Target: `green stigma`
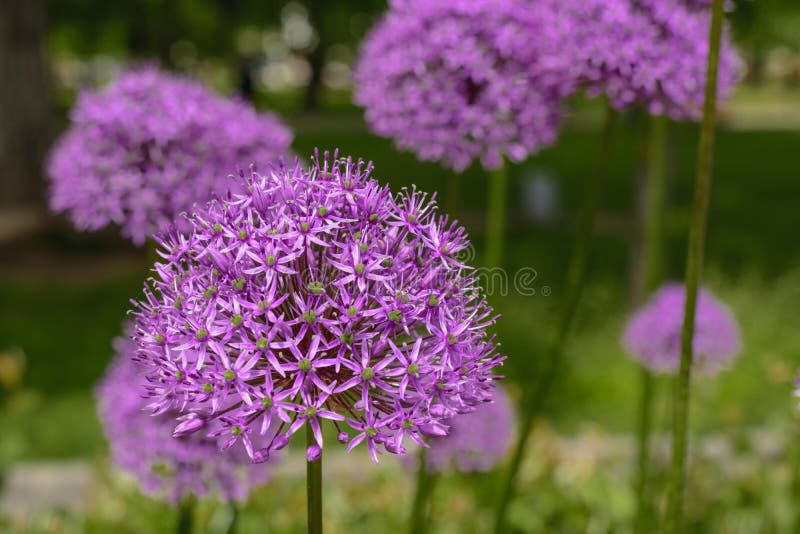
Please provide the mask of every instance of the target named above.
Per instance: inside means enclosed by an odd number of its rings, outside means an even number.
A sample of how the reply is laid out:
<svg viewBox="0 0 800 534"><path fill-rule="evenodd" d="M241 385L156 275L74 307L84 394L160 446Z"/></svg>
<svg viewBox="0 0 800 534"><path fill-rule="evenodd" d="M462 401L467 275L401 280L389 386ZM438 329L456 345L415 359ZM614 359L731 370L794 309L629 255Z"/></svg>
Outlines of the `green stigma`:
<svg viewBox="0 0 800 534"><path fill-rule="evenodd" d="M325 206L321 206L317 209L319 215L324 217L328 211L328 208Z"/></svg>
<svg viewBox="0 0 800 534"><path fill-rule="evenodd" d="M376 221L378 217L378 215L374 213L369 216L369 221L372 222Z"/></svg>
<svg viewBox="0 0 800 534"><path fill-rule="evenodd" d="M351 186L351 182L348 180L343 181L343 184L342 184L345 189L349 189Z"/></svg>
<svg viewBox="0 0 800 534"><path fill-rule="evenodd" d="M203 391L207 393L209 393L213 391L213 385L209 383L204 383L203 387Z"/></svg>
<svg viewBox="0 0 800 534"><path fill-rule="evenodd" d="M407 216L407 218L408 222L413 223L416 221L416 215L412 213Z"/></svg>
<svg viewBox="0 0 800 534"><path fill-rule="evenodd" d="M264 300L260 300L258 303L258 306L259 310L264 311L265 309L269 308L270 304L269 301Z"/></svg>
<svg viewBox="0 0 800 534"><path fill-rule="evenodd" d="M239 229L238 235L240 239L244 240L247 238L247 234L245 229L241 229L240 231Z"/></svg>
<svg viewBox="0 0 800 534"><path fill-rule="evenodd" d="M270 254L266 256L266 261L269 266L271 266L275 264L276 258L274 254Z"/></svg>
<svg viewBox="0 0 800 534"><path fill-rule="evenodd" d="M409 429L413 427L413 423L412 420L408 419L405 419L402 425L404 427L402 428Z"/></svg>
<svg viewBox="0 0 800 534"><path fill-rule="evenodd" d="M402 316L400 311L396 309L395 309L390 312L387 316L389 320L396 323L400 323L402 320Z"/></svg>
<svg viewBox="0 0 800 534"><path fill-rule="evenodd" d="M307 371L311 370L311 362L308 358L304 358L298 362L298 367L300 370Z"/></svg>
<svg viewBox="0 0 800 534"><path fill-rule="evenodd" d="M368 380L372 379L375 375L374 370L370 367L366 367L362 372L360 377L364 380Z"/></svg>
<svg viewBox="0 0 800 534"><path fill-rule="evenodd" d="M301 225L301 230L304 232L308 232L309 228L309 223L305 221L302 221L300 227Z"/></svg>
<svg viewBox="0 0 800 534"><path fill-rule="evenodd" d="M223 230L222 226L218 223L216 223L213 227L214 232L219 233L221 233Z"/></svg>
<svg viewBox="0 0 800 534"><path fill-rule="evenodd" d="M393 262L394 263L392 258L384 258L386 259L382 260L381 265L385 268L389 268L393 266Z"/></svg>
<svg viewBox="0 0 800 534"><path fill-rule="evenodd" d="M353 317L357 314L357 310L355 306L353 305L352 305L348 307L347 312L348 316Z"/></svg>
<svg viewBox="0 0 800 534"><path fill-rule="evenodd" d="M262 407L267 408L271 408L274 404L272 399L269 397L264 397L261 401L261 403Z"/></svg>
<svg viewBox="0 0 800 534"><path fill-rule="evenodd" d="M317 414L317 410L316 408L312 406L308 406L305 410L305 415L309 417L313 417Z"/></svg>
<svg viewBox="0 0 800 534"><path fill-rule="evenodd" d="M266 350L268 347L269 343L267 339L268 338L262 337L256 341L256 347L261 350Z"/></svg>
<svg viewBox="0 0 800 534"><path fill-rule="evenodd" d="M360 264L356 264L354 268L356 273L360 275L361 274L363 274L365 267L363 263L358 263Z"/></svg>
<svg viewBox="0 0 800 534"><path fill-rule="evenodd" d="M160 343L164 342L165 338L164 337L161 333L157 333L159 334L156 334L155 339L156 342Z"/></svg>
<svg viewBox="0 0 800 534"><path fill-rule="evenodd" d="M185 374L182 371L178 370L174 373L175 378L179 379L179 380L184 378Z"/></svg>
<svg viewBox="0 0 800 534"><path fill-rule="evenodd" d="M235 436L239 435L242 433L243 429L239 426L232 426L231 429L231 434Z"/></svg>
<svg viewBox="0 0 800 534"><path fill-rule="evenodd" d="M231 325L236 326L238 326L242 324L243 318L241 314L235 314L231 317L230 321Z"/></svg>
<svg viewBox="0 0 800 534"><path fill-rule="evenodd" d="M365 432L368 436L373 437L377 435L377 429L374 427L367 427L365 430Z"/></svg>
<svg viewBox="0 0 800 534"><path fill-rule="evenodd" d="M218 292L215 286L209 286L204 292L204 298L209 299Z"/></svg>
<svg viewBox="0 0 800 534"><path fill-rule="evenodd" d="M355 341L354 336L351 332L347 331L344 331L339 337L340 341L345 344L351 344Z"/></svg>
<svg viewBox="0 0 800 534"><path fill-rule="evenodd" d="M204 328L200 328L200 329L196 331L195 336L198 341L201 341L207 338L208 334L208 330Z"/></svg>
<svg viewBox="0 0 800 534"><path fill-rule="evenodd" d="M302 314L302 319L307 322L307 323L312 324L316 321L316 312L313 310L308 310Z"/></svg>
<svg viewBox="0 0 800 534"><path fill-rule="evenodd" d="M428 300L428 305L432 307L438 306L440 302L438 298L434 295L430 295L430 296Z"/></svg>
<svg viewBox="0 0 800 534"><path fill-rule="evenodd" d="M361 253L365 253L367 251L368 247L367 243L363 243L363 242L359 244L359 248Z"/></svg>
<svg viewBox="0 0 800 534"><path fill-rule="evenodd" d="M408 366L408 370L409 374L416 375L419 373L419 366L417 363L413 363Z"/></svg>
<svg viewBox="0 0 800 534"><path fill-rule="evenodd" d="M452 345L457 343L458 339L456 335L457 334L452 333L450 334L449 334L447 339L449 344L451 344Z"/></svg>
<svg viewBox="0 0 800 534"><path fill-rule="evenodd" d="M314 281L309 283L307 287L309 292L315 295L320 295L324 290L324 284L320 281Z"/></svg>
<svg viewBox="0 0 800 534"><path fill-rule="evenodd" d="M230 369L226 369L223 374L224 379L230 381L230 380L234 380L236 377L236 375L234 371Z"/></svg>
<svg viewBox="0 0 800 534"><path fill-rule="evenodd" d="M233 283L234 288L238 291L241 291L244 287L245 283L245 279L243 278L237 278Z"/></svg>

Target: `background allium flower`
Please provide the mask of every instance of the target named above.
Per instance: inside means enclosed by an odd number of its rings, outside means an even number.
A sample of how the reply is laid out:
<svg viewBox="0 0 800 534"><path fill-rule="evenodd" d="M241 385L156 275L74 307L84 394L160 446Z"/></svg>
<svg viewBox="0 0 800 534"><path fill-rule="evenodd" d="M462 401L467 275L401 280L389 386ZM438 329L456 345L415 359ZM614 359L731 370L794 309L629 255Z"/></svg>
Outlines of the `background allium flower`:
<svg viewBox="0 0 800 534"><path fill-rule="evenodd" d="M680 364L681 338L685 298L685 286L677 283L668 283L661 287L641 309L636 312L627 325L623 337L623 343L629 353L654 372L676 373ZM705 374L715 374L726 367L741 350L740 334L737 322L725 305L720 302L706 290L701 289L698 295L694 341L694 368Z"/></svg>
<svg viewBox="0 0 800 534"><path fill-rule="evenodd" d="M154 406L163 411L178 406L190 416L219 425L227 446L240 440L256 462L288 444L289 438L308 423L318 443L308 449L308 458L317 457L323 445L322 421L333 421L348 451L364 441L374 461L381 449L403 454L405 438L421 444L423 435L444 435L447 419L489 399L494 388L492 370L503 361L485 330L495 319L470 268L462 264L458 254L469 245L463 228L436 214L435 202L416 190L404 190L396 197L370 177L371 165L326 155L309 169L280 167L264 175L243 176L247 193L210 203L191 219L192 232L159 238L163 259L136 312L137 340L141 347L139 357L148 367ZM268 443L261 449L252 444L255 436L264 436Z"/></svg>
<svg viewBox="0 0 800 534"><path fill-rule="evenodd" d="M188 493L199 495L212 493L225 500L244 500L251 488L268 481L268 464L253 465L242 449L219 454L217 440L203 437L200 433L189 436L173 437L176 413L167 412L154 416L146 409L147 401L144 397L146 380L140 367L134 360L137 346L129 338L117 338L114 343L117 355L97 390L100 417L110 444L113 464L136 477L144 491L160 495L175 503Z"/></svg>
<svg viewBox="0 0 800 534"><path fill-rule="evenodd" d="M539 65L543 60L538 39L542 22L539 10L525 0L396 0L365 40L355 70L355 101L365 108L368 125L378 135L393 138L398 147L412 151L422 160L435 160L460 172L478 157L485 168L498 168L504 155L515 161L522 161L540 148L555 142L560 116L561 78L557 72L540 70Z"/></svg>
<svg viewBox="0 0 800 534"><path fill-rule="evenodd" d="M591 95L606 94L614 108L624 109L636 104L645 105L651 114L665 114L676 120L699 118L704 100L705 76L707 62L710 13L696 2L691 6L684 0L545 0L541 8L550 14L553 23L545 26L549 36L541 39L550 43L549 66L557 72L570 72ZM719 97L724 100L738 81L742 63L726 32L723 42L719 67Z"/></svg>
<svg viewBox="0 0 800 534"><path fill-rule="evenodd" d="M166 230L179 213L191 210L194 202L204 202L216 194L224 193L230 182L226 177L237 170L237 165L268 164L280 157L288 156L293 133L273 114L259 114L245 102L223 98L196 81L148 68L125 73L104 90L82 92L71 114L72 125L56 145L49 159L47 172L50 182L50 207L57 212L65 212L78 229L94 231L113 223L121 226L122 234L141 245L149 234Z"/></svg>
<svg viewBox="0 0 800 534"><path fill-rule="evenodd" d="M496 388L491 402L480 405L473 412L452 418L448 423L451 427L449 434L443 437L435 437L430 440L430 447L427 452L427 467L429 471L441 472L453 467L463 472L488 471L495 467L504 457L511 444L514 416L514 408L502 388Z"/></svg>

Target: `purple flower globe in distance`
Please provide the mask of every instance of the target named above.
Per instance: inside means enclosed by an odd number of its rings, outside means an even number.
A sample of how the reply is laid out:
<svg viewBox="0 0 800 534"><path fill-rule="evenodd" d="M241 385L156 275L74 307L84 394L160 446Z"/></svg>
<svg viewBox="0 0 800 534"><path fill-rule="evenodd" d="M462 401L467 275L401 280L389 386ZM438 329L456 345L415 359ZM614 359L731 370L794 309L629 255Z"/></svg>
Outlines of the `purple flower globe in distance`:
<svg viewBox="0 0 800 534"><path fill-rule="evenodd" d="M453 467L462 472L485 472L491 470L503 459L511 444L513 430L514 410L510 401L502 388L496 388L491 402L479 405L473 412L456 416L447 422L452 426L447 436L430 438L426 461L427 469L432 472L443 472Z"/></svg>
<svg viewBox="0 0 800 534"><path fill-rule="evenodd" d="M281 157L289 156L292 133L274 114L258 113L246 102L222 98L196 81L150 68L141 68L123 74L104 90L88 90L81 93L71 114L71 126L57 143L48 161L47 172L50 183L50 206L56 212L65 213L78 229L95 231L111 224L120 225L122 234L141 245L150 234L166 230L179 213L191 210L195 202L205 202L214 195L224 193L231 183L227 176L236 172L238 165L266 165Z"/></svg>
<svg viewBox="0 0 800 534"><path fill-rule="evenodd" d="M635 313L629 322L623 335L623 343L629 353L652 371L664 373L677 373L680 364L681 338L685 299L685 286L677 283L668 283L658 290L642 308ZM713 375L724 369L742 351L738 324L727 307L706 290L702 288L698 294L694 340L694 369L706 375Z"/></svg>
<svg viewBox="0 0 800 534"><path fill-rule="evenodd" d="M543 21L539 8L526 0L396 0L364 41L354 72L355 102L365 108L366 122L376 134L393 139L399 148L414 152L420 160L437 161L460 172L478 158L487 170L499 167L504 157L518 162L555 141L561 115L560 98L569 91L559 73L539 68L544 60L538 37Z"/></svg>
<svg viewBox="0 0 800 534"><path fill-rule="evenodd" d="M199 495L212 494L226 501L246 499L251 488L267 482L269 473L268 464L253 464L243 450L230 450L220 455L217 439L209 439L198 433L190 436L173 437L175 412L165 412L153 417L146 409L147 400L143 398L146 380L139 365L134 360L137 347L129 338L119 338L114 342L117 356L97 390L100 417L110 444L113 464L136 477L145 492L161 496L175 504L188 494Z"/></svg>
<svg viewBox="0 0 800 534"><path fill-rule="evenodd" d="M591 95L605 94L614 108L621 110L634 105L644 105L651 114L666 115L676 120L699 119L704 101L705 79L708 51L709 9L703 9L703 1L681 0L544 0L553 23L544 27L550 36L541 40L551 43L549 66L557 72L570 72ZM724 101L738 81L742 63L726 32L724 37L719 66L719 98Z"/></svg>
<svg viewBox="0 0 800 534"><path fill-rule="evenodd" d="M446 435L448 419L492 398L496 377L491 373L503 360L485 329L496 320L471 269L459 257L469 244L463 228L437 213L435 200L412 188L395 195L371 177L372 164L328 154L316 155L310 168L277 166L263 174L242 175L242 193L211 202L191 218L191 232L159 237L161 260L135 312L139 358L148 368L152 406L159 412L179 407L186 422L204 421L226 438L225 446L240 441L256 462L287 445L291 436L309 424L317 442L307 450L310 461L319 456L323 446L322 423L333 424L348 451L364 442L374 461L382 450L403 455L407 439L422 444L424 436ZM193 430L189 423L182 423L179 432ZM254 444L255 438L266 441L261 448Z"/></svg>

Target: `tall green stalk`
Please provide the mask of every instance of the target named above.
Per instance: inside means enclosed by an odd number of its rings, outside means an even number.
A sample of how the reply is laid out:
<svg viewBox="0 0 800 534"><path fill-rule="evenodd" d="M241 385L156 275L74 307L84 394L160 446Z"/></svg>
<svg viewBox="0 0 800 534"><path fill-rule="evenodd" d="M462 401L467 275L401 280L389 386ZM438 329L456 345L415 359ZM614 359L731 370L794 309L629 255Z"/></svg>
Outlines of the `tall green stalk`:
<svg viewBox="0 0 800 534"><path fill-rule="evenodd" d="M492 268L502 266L503 248L505 237L507 198L508 166L504 161L499 168L491 172L489 176L489 194L486 225L486 257L485 266Z"/></svg>
<svg viewBox="0 0 800 534"><path fill-rule="evenodd" d="M651 116L650 120L646 153L646 162L643 209L641 218L643 223L643 239L640 283L641 290L636 292L642 300L658 286L662 279L664 232L663 228L664 222L667 159L666 154L668 119L662 116ZM640 394L638 422L636 491L637 501L637 512L635 524L635 531L642 534L650 531L650 494L648 485L650 445L654 381L652 373L642 365L640 377Z"/></svg>
<svg viewBox="0 0 800 534"><path fill-rule="evenodd" d="M427 449L421 448L418 458L419 464L417 475L416 488L411 517L409 524L409 532L412 534L424 534L429 528L431 500L435 481L435 474L430 473L427 468Z"/></svg>
<svg viewBox="0 0 800 534"><path fill-rule="evenodd" d="M192 494L187 494L181 501L178 512L178 519L176 527L176 534L191 534L193 528L196 499Z"/></svg>
<svg viewBox="0 0 800 534"><path fill-rule="evenodd" d="M537 375L535 383L532 387L526 387L522 403L520 429L511 464L502 488L495 519L495 532L502 533L506 528L506 516L508 507L515 494L516 480L535 418L541 413L550 390L558 374L562 363L563 349L575 315L585 283L587 261L602 184L605 177L611 136L615 113L611 107L607 105L601 136L599 150L593 172L589 174L582 206L579 216L576 240L567 275L565 296L561 306L554 334L547 346L542 368Z"/></svg>
<svg viewBox="0 0 800 534"><path fill-rule="evenodd" d="M318 459L313 461L307 461L307 512L308 534L322 534L322 455ZM307 423L307 445L311 446L316 444L311 425Z"/></svg>
<svg viewBox="0 0 800 534"><path fill-rule="evenodd" d="M666 533L671 534L681 532L682 524L684 481L684 470L687 442L687 427L691 368L693 356L693 339L697 296L701 275L711 182L716 109L718 67L723 23L723 0L713 0L709 39L709 53L707 69L705 100L699 145L697 171L689 233L686 273L686 298L681 339L681 361L674 394L673 409L673 450L668 499Z"/></svg>

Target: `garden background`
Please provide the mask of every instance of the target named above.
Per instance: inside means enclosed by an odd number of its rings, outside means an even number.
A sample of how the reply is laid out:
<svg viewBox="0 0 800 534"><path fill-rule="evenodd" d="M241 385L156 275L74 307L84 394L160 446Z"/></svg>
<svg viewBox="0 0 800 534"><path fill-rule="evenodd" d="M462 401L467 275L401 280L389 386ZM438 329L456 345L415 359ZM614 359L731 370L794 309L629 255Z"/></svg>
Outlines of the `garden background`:
<svg viewBox="0 0 800 534"><path fill-rule="evenodd" d="M41 167L47 148L65 125L78 88L104 84L131 62L151 61L200 78L224 94L241 93L261 108L279 112L295 131L294 151L305 156L317 145L374 160L377 178L397 188L414 184L427 191L446 191L447 173L434 163L422 163L367 131L361 110L351 103L350 68L360 40L386 6L380 1L145 0L118 2L87 0L0 2L0 194L0 530L43 532L172 531L175 513L169 506L139 493L132 481L108 469L106 444L96 417L93 389L112 357L111 339L119 335L130 297L140 295L148 254L117 238L115 229L93 234L74 232L64 218L47 214ZM715 181L710 205L705 284L731 307L742 327L744 351L730 369L713 379L695 378L692 399L687 524L695 532L797 532L800 495L800 420L792 393L800 359L800 332L795 314L800 297L800 246L796 245L800 180L800 5L791 0L742 0L728 17L747 65L747 77L721 111L714 167ZM626 532L635 513L633 462L639 367L625 353L618 339L633 302L631 275L641 237L637 229L645 117L628 112L613 136L609 175L591 253L588 289L580 307L575 334L563 357L569 359L533 436L510 517L511 526L525 532ZM524 289L491 287L489 301L503 316L495 330L509 358L503 370L514 398L534 373L564 278L583 181L591 169L602 109L596 101L577 101L558 142L510 171L510 219L504 268L511 273L530 268L536 273ZM349 457L339 450L330 454L325 467L326 526L330 532L398 531L407 521L414 476L400 461L385 457L377 470L366 466L367 452L357 448ZM271 483L254 493L239 519L243 531L304 531L304 457L298 448L277 467ZM698 130L693 123L670 127L666 258L668 278L682 279ZM484 532L490 527L497 474L445 476L434 501L437 532ZM458 216L473 237L476 263L482 259L486 175L475 166L461 180ZM671 378L657 379L656 485L668 464ZM228 509L207 501L199 509L199 523L210 532L224 531Z"/></svg>

